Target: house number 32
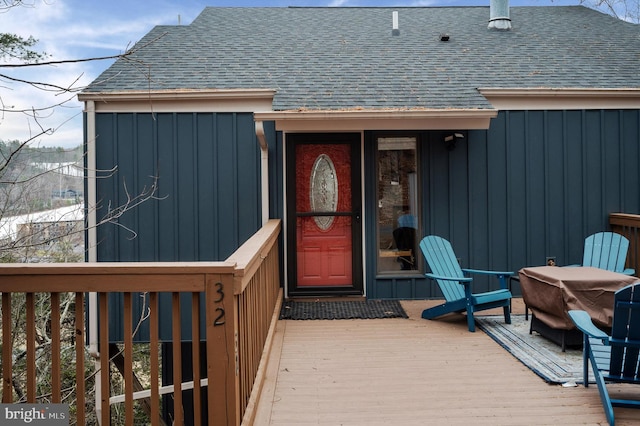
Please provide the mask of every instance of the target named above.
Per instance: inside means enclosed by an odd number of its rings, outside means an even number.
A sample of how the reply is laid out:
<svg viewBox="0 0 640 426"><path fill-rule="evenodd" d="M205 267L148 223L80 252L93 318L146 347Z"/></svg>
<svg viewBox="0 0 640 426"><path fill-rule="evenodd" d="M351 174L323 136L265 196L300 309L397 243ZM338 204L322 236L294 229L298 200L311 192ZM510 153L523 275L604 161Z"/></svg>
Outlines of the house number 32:
<svg viewBox="0 0 640 426"><path fill-rule="evenodd" d="M225 324L225 310L221 307L216 307L217 316L214 321L214 326L220 326ZM221 303L224 299L225 294L224 293L224 288L222 282L218 282L214 285L216 285L216 293L218 294L218 298L213 303Z"/></svg>

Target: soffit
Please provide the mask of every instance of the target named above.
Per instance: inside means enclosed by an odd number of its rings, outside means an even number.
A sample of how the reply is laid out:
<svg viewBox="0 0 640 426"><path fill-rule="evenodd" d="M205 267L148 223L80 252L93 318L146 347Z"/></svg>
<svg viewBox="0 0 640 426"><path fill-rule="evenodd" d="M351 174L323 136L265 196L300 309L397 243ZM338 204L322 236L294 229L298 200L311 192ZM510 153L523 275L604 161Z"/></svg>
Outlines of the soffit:
<svg viewBox="0 0 640 426"><path fill-rule="evenodd" d="M373 130L444 130L461 128L466 129L489 129L490 120L497 115L497 110L493 109L468 110L462 109L424 109L422 110L353 110L331 111L273 111L255 112L254 117L256 122L269 121L275 121L277 130L286 131L350 131Z"/></svg>

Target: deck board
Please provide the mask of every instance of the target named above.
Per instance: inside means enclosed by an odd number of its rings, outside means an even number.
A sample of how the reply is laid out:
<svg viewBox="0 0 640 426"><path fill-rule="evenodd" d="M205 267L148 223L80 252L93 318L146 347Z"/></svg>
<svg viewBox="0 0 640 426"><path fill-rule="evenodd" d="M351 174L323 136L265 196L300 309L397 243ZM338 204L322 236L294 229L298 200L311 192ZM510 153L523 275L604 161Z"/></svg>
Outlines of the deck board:
<svg viewBox="0 0 640 426"><path fill-rule="evenodd" d="M428 321L419 318L428 301L402 302L410 319L311 321L278 321L262 395L258 403L255 425L265 426L308 425L510 425L607 424L596 386L567 388L547 384L503 349L483 332L469 333L463 316L453 316L445 320ZM616 409L616 425L640 424L640 410ZM515 300L514 312L524 312L521 300Z"/></svg>

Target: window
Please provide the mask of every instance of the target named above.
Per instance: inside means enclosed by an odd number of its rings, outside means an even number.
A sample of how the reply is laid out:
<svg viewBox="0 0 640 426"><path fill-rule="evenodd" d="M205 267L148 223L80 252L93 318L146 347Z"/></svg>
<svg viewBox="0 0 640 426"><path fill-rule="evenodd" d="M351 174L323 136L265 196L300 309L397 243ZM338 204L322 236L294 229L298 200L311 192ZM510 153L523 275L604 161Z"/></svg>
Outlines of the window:
<svg viewBox="0 0 640 426"><path fill-rule="evenodd" d="M420 208L418 198L417 155L417 138L414 136L404 137L377 137L377 196L378 200L377 211L378 273L417 273L416 253L419 231Z"/></svg>

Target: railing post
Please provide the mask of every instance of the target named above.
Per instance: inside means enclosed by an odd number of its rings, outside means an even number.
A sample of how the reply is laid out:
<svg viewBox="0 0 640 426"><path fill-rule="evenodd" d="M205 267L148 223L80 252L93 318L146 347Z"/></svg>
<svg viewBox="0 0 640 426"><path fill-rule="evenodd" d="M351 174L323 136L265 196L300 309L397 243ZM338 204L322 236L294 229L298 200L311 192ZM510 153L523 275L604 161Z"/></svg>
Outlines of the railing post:
<svg viewBox="0 0 640 426"><path fill-rule="evenodd" d="M206 296L206 320L208 395L208 422L210 426L235 426L240 424L240 414L237 336L238 315L236 310L232 274L206 274Z"/></svg>
<svg viewBox="0 0 640 426"><path fill-rule="evenodd" d="M617 213L611 213L609 216L609 224L612 231L622 235L629 240L629 245L625 267L636 269L635 270L636 277L640 272L640 215Z"/></svg>

